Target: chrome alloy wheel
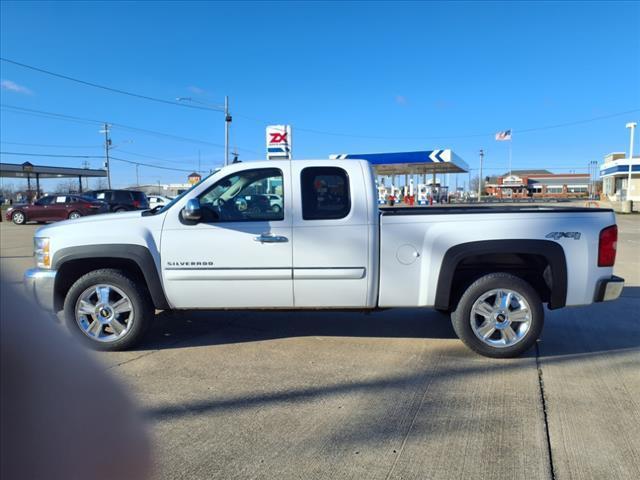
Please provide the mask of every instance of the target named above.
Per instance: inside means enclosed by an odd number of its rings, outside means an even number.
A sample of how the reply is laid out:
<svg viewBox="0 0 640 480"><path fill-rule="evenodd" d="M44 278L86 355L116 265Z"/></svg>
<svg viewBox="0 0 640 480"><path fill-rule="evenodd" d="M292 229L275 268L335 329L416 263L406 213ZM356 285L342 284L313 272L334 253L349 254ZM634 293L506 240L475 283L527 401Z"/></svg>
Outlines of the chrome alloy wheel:
<svg viewBox="0 0 640 480"><path fill-rule="evenodd" d="M471 326L475 335L483 342L489 346L498 348L509 347L519 342L525 337L531 326L531 309L524 297L515 291L507 289L493 289L483 294L476 300L471 309L470 318Z"/></svg>
<svg viewBox="0 0 640 480"><path fill-rule="evenodd" d="M13 213L12 217L12 221L17 224L23 224L25 221L25 217L23 213L18 211L18 212Z"/></svg>
<svg viewBox="0 0 640 480"><path fill-rule="evenodd" d="M75 309L76 322L84 334L96 341L103 342L113 342L125 336L131 328L135 319L133 305L129 297L120 289L112 285L104 284L99 284L87 288L78 298Z"/></svg>
<svg viewBox="0 0 640 480"><path fill-rule="evenodd" d="M81 217L80 213L76 212L72 212L69 216L68 218L72 220L75 219L77 219Z"/></svg>

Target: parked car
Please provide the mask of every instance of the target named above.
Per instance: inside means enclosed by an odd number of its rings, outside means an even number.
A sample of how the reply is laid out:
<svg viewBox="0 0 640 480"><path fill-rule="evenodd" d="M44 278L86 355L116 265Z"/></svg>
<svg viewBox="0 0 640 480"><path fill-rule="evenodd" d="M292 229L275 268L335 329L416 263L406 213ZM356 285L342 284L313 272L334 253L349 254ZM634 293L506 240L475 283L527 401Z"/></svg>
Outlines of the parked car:
<svg viewBox="0 0 640 480"><path fill-rule="evenodd" d="M75 219L85 216L100 213L104 213L108 210L105 203L97 201L78 195L72 195L64 194L62 195L51 195L43 197L31 204L15 204L6 211L5 216L6 220L21 225L30 221L43 222L57 221L69 219Z"/></svg>
<svg viewBox="0 0 640 480"><path fill-rule="evenodd" d="M272 211L277 213L283 210L283 201L282 196L274 194L266 194L267 199L268 198Z"/></svg>
<svg viewBox="0 0 640 480"><path fill-rule="evenodd" d="M246 195L238 195L235 200L235 209L239 212L246 212L246 214L251 216L260 215L264 213L272 211L271 205L267 195L261 194L250 194Z"/></svg>
<svg viewBox="0 0 640 480"><path fill-rule="evenodd" d="M153 209L157 206L163 206L169 203L172 199L168 197L160 195L147 195L148 200L149 204L149 208Z"/></svg>
<svg viewBox="0 0 640 480"><path fill-rule="evenodd" d="M149 209L149 202L145 193L141 191L127 190L99 190L88 192L85 195L96 200L104 202L108 205L110 212L119 212L145 209Z"/></svg>
<svg viewBox="0 0 640 480"><path fill-rule="evenodd" d="M625 280L613 275L618 232L612 209L536 206L403 207L379 208L372 167L365 160L294 160L231 164L204 180L164 209L83 218L78 221L42 227L36 232L34 246L38 269L25 272L25 284L41 306L55 312L63 310L66 324L77 338L100 350L115 350L133 347L153 321L155 310L204 309L344 309L371 310L396 307L430 307L450 314L455 333L469 348L488 357L514 357L533 347L542 330L545 310L612 300L620 296ZM285 190L282 212L252 212L246 197L275 183L291 186Z"/></svg>

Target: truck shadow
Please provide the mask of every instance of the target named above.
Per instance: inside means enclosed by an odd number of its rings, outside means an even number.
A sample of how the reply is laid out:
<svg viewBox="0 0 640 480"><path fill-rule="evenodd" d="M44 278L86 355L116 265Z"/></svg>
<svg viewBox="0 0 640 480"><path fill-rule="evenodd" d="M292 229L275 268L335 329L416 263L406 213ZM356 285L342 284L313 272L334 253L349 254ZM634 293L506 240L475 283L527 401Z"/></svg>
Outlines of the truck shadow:
<svg viewBox="0 0 640 480"><path fill-rule="evenodd" d="M547 311L545 326L539 346L540 357L550 359L583 354L599 353L635 349L640 349L640 286L625 287L620 298L614 301L599 303L582 307L574 307L553 311Z"/></svg>
<svg viewBox="0 0 640 480"><path fill-rule="evenodd" d="M251 342L275 339L315 336L338 337L456 339L449 317L431 309L392 309L365 313L357 311L186 311L162 312L156 316L156 320L145 340L136 348L140 350L157 350ZM640 348L640 287L627 287L619 300L581 307L568 308L546 312L545 326L539 345L539 356L550 357ZM468 355L476 355L469 350Z"/></svg>
<svg viewBox="0 0 640 480"><path fill-rule="evenodd" d="M144 350L149 350L248 342L291 337L318 336L451 339L456 337L448 316L430 309L393 309L366 313L358 311L184 311L162 312L156 316L156 320L145 340L138 348Z"/></svg>

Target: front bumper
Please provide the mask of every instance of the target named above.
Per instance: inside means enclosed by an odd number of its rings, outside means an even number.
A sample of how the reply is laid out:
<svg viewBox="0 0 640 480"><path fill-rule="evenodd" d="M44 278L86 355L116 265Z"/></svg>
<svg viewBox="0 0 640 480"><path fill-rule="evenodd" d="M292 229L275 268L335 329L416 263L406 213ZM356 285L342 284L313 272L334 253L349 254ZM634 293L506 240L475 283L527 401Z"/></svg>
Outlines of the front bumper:
<svg viewBox="0 0 640 480"><path fill-rule="evenodd" d="M618 298L621 294L624 286L624 279L614 275L610 277L612 278L600 280L596 289L595 302L600 302L614 300Z"/></svg>
<svg viewBox="0 0 640 480"><path fill-rule="evenodd" d="M47 311L54 312L54 288L56 273L58 273L54 270L36 268L25 271L23 280L25 288L29 296L33 297L39 306Z"/></svg>

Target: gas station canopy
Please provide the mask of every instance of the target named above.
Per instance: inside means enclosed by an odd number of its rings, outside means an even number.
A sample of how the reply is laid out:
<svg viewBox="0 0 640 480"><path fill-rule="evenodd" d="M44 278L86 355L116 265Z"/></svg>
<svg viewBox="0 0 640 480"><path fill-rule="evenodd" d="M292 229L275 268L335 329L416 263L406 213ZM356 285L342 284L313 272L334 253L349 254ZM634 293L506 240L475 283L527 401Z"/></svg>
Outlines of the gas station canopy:
<svg viewBox="0 0 640 480"><path fill-rule="evenodd" d="M405 175L428 174L462 173L467 172L469 168L467 164L449 148L442 150L407 152L381 153L351 154L339 154L330 156L331 159L360 159L369 161L373 166L377 175Z"/></svg>
<svg viewBox="0 0 640 480"><path fill-rule="evenodd" d="M4 177L21 178L38 178L40 179L51 178L98 177L107 177L107 170L98 169L76 168L34 165L28 162L21 164L0 163L0 176Z"/></svg>

